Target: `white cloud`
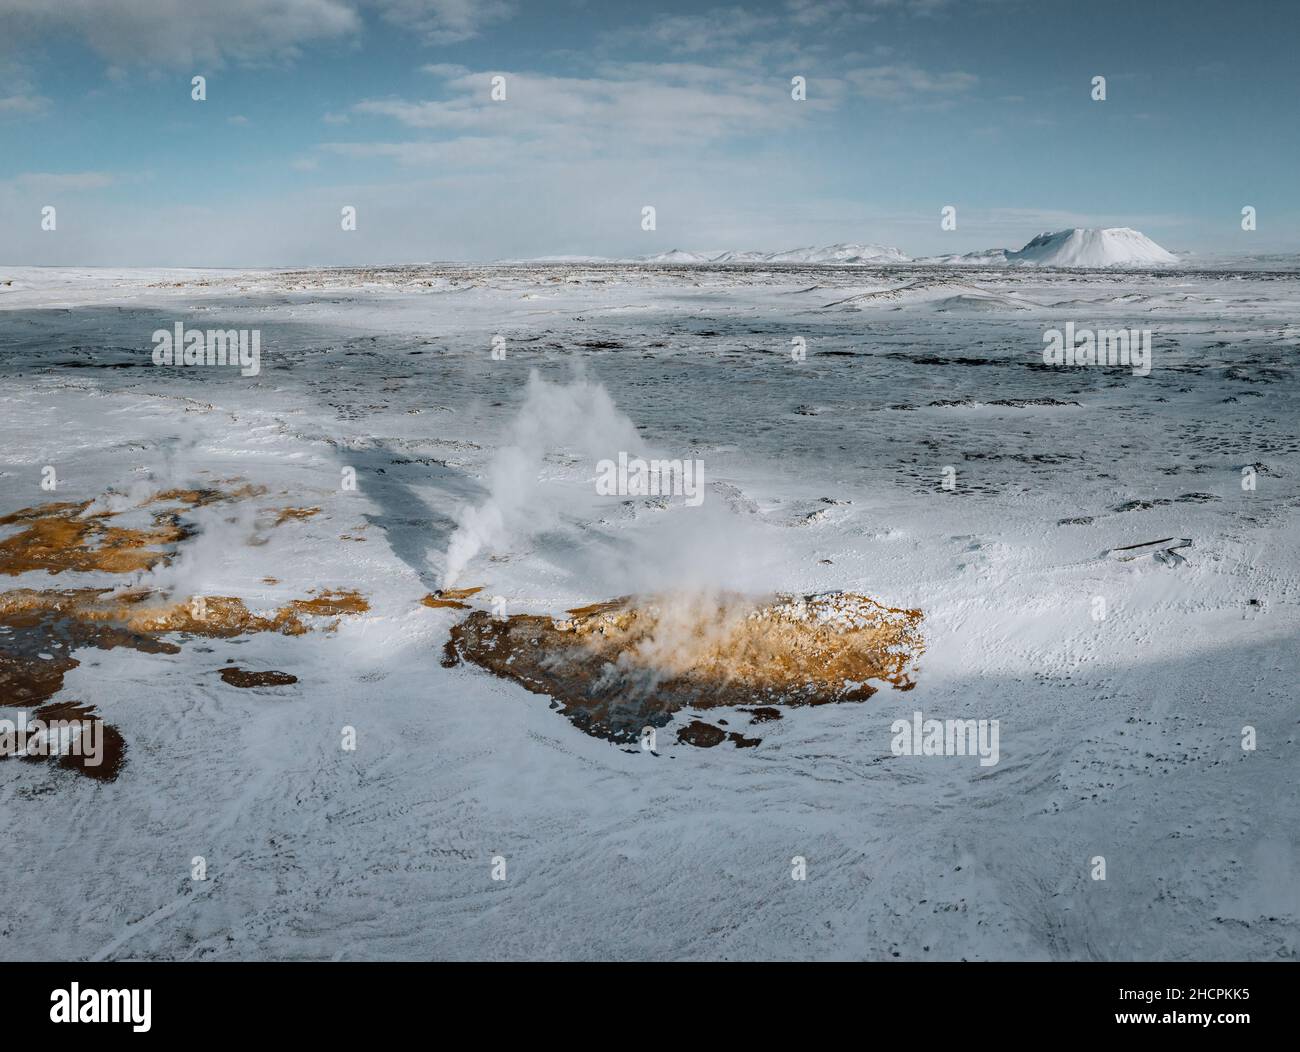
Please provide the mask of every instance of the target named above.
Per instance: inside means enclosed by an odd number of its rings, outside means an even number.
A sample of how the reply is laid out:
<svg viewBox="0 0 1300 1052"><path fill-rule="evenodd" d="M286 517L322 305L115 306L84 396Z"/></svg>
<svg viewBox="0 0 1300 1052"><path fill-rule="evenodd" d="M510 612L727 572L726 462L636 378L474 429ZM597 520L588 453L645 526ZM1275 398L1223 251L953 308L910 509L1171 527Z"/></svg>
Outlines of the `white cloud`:
<svg viewBox="0 0 1300 1052"><path fill-rule="evenodd" d="M37 115L46 111L51 105L50 100L38 94L27 67L14 59L0 55L0 117L24 117Z"/></svg>
<svg viewBox="0 0 1300 1052"><path fill-rule="evenodd" d="M734 47L740 42L777 25L779 20L771 16L752 14L739 6L686 15L662 15L652 19L648 26L624 31L618 36L639 46L656 45L675 51L695 54L720 51Z"/></svg>
<svg viewBox="0 0 1300 1052"><path fill-rule="evenodd" d="M189 0L57 0L0 0L0 37L20 38L27 35L66 31L81 37L99 54L115 66L145 65L191 69L220 67L225 61L258 62L297 57L301 44L345 36L360 30L360 19L346 0L223 0L219 4Z"/></svg>
<svg viewBox="0 0 1300 1052"><path fill-rule="evenodd" d="M384 158L392 160L403 166L416 167L434 166L463 168L499 165L505 160L519 160L520 145L512 139L487 137L462 137L457 139L434 142L407 142L323 143L318 148L324 152L353 159Z"/></svg>
<svg viewBox="0 0 1300 1052"><path fill-rule="evenodd" d="M963 226L976 230L987 229L1007 230L1012 229L1023 232L1023 241L1040 232L1074 228L1125 226L1146 230L1187 225L1187 218L1174 213L1124 213L1104 214L1045 208L994 207L980 210L973 209L966 211Z"/></svg>
<svg viewBox="0 0 1300 1052"><path fill-rule="evenodd" d="M857 94L870 99L893 102L932 101L965 93L978 84L978 77L972 74L958 71L942 73L933 73L911 65L902 64L861 68L845 72L843 79Z"/></svg>
<svg viewBox="0 0 1300 1052"><path fill-rule="evenodd" d="M374 0L386 21L420 34L427 43L438 45L457 43L476 37L485 26L505 19L513 13L514 5L506 0Z"/></svg>
<svg viewBox="0 0 1300 1052"><path fill-rule="evenodd" d="M790 20L800 27L819 27L856 21L864 21L873 17L870 9L881 6L879 3L851 3L847 0L786 0L786 7Z"/></svg>
<svg viewBox="0 0 1300 1052"><path fill-rule="evenodd" d="M42 96L30 95L14 95L0 98L0 115L35 115L43 112L50 106L50 100Z"/></svg>
<svg viewBox="0 0 1300 1052"><path fill-rule="evenodd" d="M75 191L101 189L113 185L117 180L112 173L92 171L70 173L22 173L7 181L10 186L25 190L54 191Z"/></svg>
<svg viewBox="0 0 1300 1052"><path fill-rule="evenodd" d="M423 72L439 77L448 78L463 76L470 73L469 69L462 65L446 63L434 63L421 66Z"/></svg>
<svg viewBox="0 0 1300 1052"><path fill-rule="evenodd" d="M852 69L838 79L814 80L808 101L792 102L788 80L769 71L712 66L694 62L607 62L596 66L591 76L563 76L502 70L469 72L455 65L425 67L441 81L437 98L418 100L394 97L362 100L349 108L359 137L381 141L327 142L319 149L347 159L387 159L403 167L509 172L546 166L560 173L601 160L635 161L661 170L669 153L699 158L727 143L725 162L735 174L749 169L754 154L782 135L802 128L857 96L904 104L934 105L961 94L977 82L974 76L962 72L932 73L905 64ZM391 121L413 133L405 142L388 138L381 129ZM492 99L492 79L505 77L506 100Z"/></svg>
<svg viewBox="0 0 1300 1052"><path fill-rule="evenodd" d="M787 79L687 63L603 65L592 77L561 77L542 74L489 71L458 74L444 79L442 99L415 101L397 98L363 100L350 108L353 115L389 118L407 127L426 131L485 133L531 146L557 157L602 153L658 153L666 144L703 143L730 138L751 137L792 127L812 113L829 105L828 100L792 103ZM506 101L491 99L492 77L498 73L505 77Z"/></svg>

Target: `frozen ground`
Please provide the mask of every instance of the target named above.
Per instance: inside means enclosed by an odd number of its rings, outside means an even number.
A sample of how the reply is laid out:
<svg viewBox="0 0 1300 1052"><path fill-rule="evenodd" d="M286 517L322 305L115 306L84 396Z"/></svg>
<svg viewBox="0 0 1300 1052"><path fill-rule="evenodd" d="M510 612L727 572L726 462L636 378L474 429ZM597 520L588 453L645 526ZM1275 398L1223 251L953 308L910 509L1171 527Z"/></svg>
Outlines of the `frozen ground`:
<svg viewBox="0 0 1300 1052"><path fill-rule="evenodd" d="M419 958L1294 959L1300 949L1300 792L1296 780L1300 619L1300 281L1293 271L1101 274L934 268L611 267L567 265L277 273L6 270L0 273L0 515L38 504L238 478L269 488L263 504L322 509L255 538L247 515L207 519L183 560L153 576L180 594L237 595L264 609L319 588L359 589L372 606L331 633L190 641L176 654L83 650L58 697L92 702L125 736L128 763L109 784L42 764L0 762L0 868L11 904L0 924L2 958ZM787 711L752 749L661 744L657 757L588 736L515 683L438 661L457 611L419 604L441 582L450 535L464 509L488 500L496 451L515 434L530 370L566 384L578 362L637 428L648 449L703 460L709 487L700 509L639 498L595 500L591 465L568 450L539 451L526 487L537 526L474 558L460 577L516 611L555 612L641 588L711 582L804 594L842 588L923 612L927 647L911 692L883 689L867 702ZM262 372L153 366L151 333L175 325L261 329ZM1045 367L1043 331L1065 324L1152 329L1154 369ZM891 722L919 710L928 718L999 719L1001 759L893 756ZM1169 536L1194 539L1182 566L1104 557L1105 550ZM228 660L297 675L292 687L236 690L213 673ZM3 589L105 585L105 575L25 573L5 579ZM56 495L39 488L47 464L60 478ZM208 880L190 880L193 857L207 859ZM339 747L344 725L357 728L356 751ZM807 880L791 879L793 857L807 859Z"/></svg>

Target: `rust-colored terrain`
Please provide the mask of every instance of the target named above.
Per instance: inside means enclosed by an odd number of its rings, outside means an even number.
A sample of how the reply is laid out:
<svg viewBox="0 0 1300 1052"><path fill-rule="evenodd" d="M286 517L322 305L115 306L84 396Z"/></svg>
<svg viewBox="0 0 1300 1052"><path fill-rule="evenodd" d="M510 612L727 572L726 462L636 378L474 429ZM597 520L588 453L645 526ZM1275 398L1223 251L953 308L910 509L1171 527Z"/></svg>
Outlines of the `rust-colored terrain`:
<svg viewBox="0 0 1300 1052"><path fill-rule="evenodd" d="M235 596L179 597L145 587L121 589L106 582L105 587L23 588L0 592L0 706L35 708L31 717L88 718L94 707L63 699L51 701L63 687L65 673L81 664L74 653L85 648L108 650L124 646L146 653L178 653L184 640L194 637L232 638L266 631L295 637L316 628L333 631L342 616L367 612L369 603L355 591L326 591L288 602L269 612L257 613ZM169 563L194 531L182 516L196 507L262 496L264 489L248 486L228 491L213 489L170 490L157 494L130 511L146 509L150 524L139 528L114 524L121 512L92 510L92 502L58 502L20 510L0 519L0 525L18 528L0 543L0 574L81 572L107 574L136 573ZM113 780L124 765L126 746L117 730L105 725L105 743L110 762L91 769L64 755L59 763L100 779ZM289 673L222 670L223 680L237 686L279 685L297 681ZM287 508L273 520L275 525L311 517L317 510Z"/></svg>
<svg viewBox="0 0 1300 1052"><path fill-rule="evenodd" d="M903 691L911 687L914 662L924 649L920 611L889 608L857 593L838 592L803 597L665 596L636 600L627 597L575 609L562 619L530 614L501 617L478 610L452 628L443 663L451 666L463 659L561 702L567 718L587 733L618 742L634 741L645 728L666 726L678 712L743 706L754 724L780 717L780 707L867 700L885 683ZM695 719L679 730L678 741L708 747L730 739L738 748L756 745L760 741Z"/></svg>

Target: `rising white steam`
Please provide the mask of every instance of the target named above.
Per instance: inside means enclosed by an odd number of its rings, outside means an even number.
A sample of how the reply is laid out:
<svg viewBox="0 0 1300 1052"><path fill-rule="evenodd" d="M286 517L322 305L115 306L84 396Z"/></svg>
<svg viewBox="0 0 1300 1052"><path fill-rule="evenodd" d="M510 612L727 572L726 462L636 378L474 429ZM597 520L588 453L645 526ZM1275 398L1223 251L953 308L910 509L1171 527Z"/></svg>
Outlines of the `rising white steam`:
<svg viewBox="0 0 1300 1052"><path fill-rule="evenodd" d="M593 461L617 456L618 451L635 450L640 443L633 423L617 409L605 388L582 377L568 384L549 383L533 371L529 378L525 401L511 426L506 442L492 459L486 477L488 496L481 504L464 509L449 542L443 587L454 586L468 563L483 550L498 550L515 540L533 535L558 522L563 496L540 478L546 457L552 453L562 453Z"/></svg>

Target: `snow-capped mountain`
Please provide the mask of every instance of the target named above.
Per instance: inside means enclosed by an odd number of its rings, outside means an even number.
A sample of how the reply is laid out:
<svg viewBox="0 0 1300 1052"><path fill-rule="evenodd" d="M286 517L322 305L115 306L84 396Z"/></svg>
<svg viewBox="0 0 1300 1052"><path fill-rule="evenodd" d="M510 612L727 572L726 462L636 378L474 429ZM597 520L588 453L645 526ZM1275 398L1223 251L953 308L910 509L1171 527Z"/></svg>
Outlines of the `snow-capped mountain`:
<svg viewBox="0 0 1300 1052"><path fill-rule="evenodd" d="M701 253L674 249L667 251L643 257L636 261L648 263L671 263L694 264L714 262L717 253Z"/></svg>
<svg viewBox="0 0 1300 1052"><path fill-rule="evenodd" d="M755 264L870 265L909 264L956 266L1034 266L1074 268L1158 266L1179 263L1178 258L1138 231L1128 228L1073 229L1038 234L1020 249L993 248L968 252L913 258L895 247L872 244L842 243L825 246L811 246L776 252L750 251L691 251L676 249L628 260L604 260L599 257L545 257L531 262L611 262L690 265L742 263Z"/></svg>
<svg viewBox="0 0 1300 1052"><path fill-rule="evenodd" d="M978 266L1003 265L1007 263L1009 250L1000 248L973 251L962 254L950 254L918 258L914 262L921 264L948 265L969 265Z"/></svg>
<svg viewBox="0 0 1300 1052"><path fill-rule="evenodd" d="M909 257L895 247L866 244L842 243L823 247L811 246L776 252L744 251L729 251L717 253L690 252L677 249L641 258L641 262L654 263L786 263L821 264L873 264L910 262Z"/></svg>
<svg viewBox="0 0 1300 1052"><path fill-rule="evenodd" d="M764 258L763 262L784 263L901 263L911 261L909 257L896 247L867 244L842 243L824 247L809 247L774 253Z"/></svg>
<svg viewBox="0 0 1300 1052"><path fill-rule="evenodd" d="M1140 232L1126 228L1088 229L1077 228L1039 234L1018 251L1008 252L1006 258L1008 263L1063 267L1096 267L1156 265L1178 263L1177 258Z"/></svg>

